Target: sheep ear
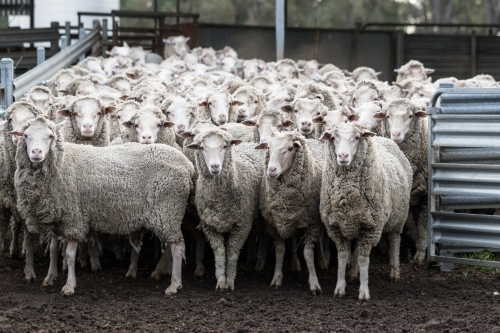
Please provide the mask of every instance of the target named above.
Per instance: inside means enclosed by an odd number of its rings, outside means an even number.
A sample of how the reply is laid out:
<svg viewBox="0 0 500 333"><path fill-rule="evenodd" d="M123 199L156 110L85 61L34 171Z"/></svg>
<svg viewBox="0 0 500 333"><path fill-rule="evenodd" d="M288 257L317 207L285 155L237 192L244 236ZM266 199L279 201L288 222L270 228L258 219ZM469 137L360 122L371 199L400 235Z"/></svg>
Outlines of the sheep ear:
<svg viewBox="0 0 500 333"><path fill-rule="evenodd" d="M169 45L171 44L169 39L163 39L164 44Z"/></svg>
<svg viewBox="0 0 500 333"><path fill-rule="evenodd" d="M194 142L190 144L185 146L185 148L194 150L198 150L200 148L197 143Z"/></svg>
<svg viewBox="0 0 500 333"><path fill-rule="evenodd" d="M319 99L322 103L324 100L324 96L320 94L317 94L313 97L316 99Z"/></svg>
<svg viewBox="0 0 500 333"><path fill-rule="evenodd" d="M373 118L382 119L386 118L387 114L381 111L377 113L373 116Z"/></svg>
<svg viewBox="0 0 500 333"><path fill-rule="evenodd" d="M401 69L399 68L395 69L394 68L394 72L399 73Z"/></svg>
<svg viewBox="0 0 500 333"><path fill-rule="evenodd" d="M254 148L256 149L267 149L268 147L268 143L264 142L261 143Z"/></svg>
<svg viewBox="0 0 500 333"><path fill-rule="evenodd" d="M372 137L376 135L376 134L370 131L366 131L362 133L362 137Z"/></svg>
<svg viewBox="0 0 500 333"><path fill-rule="evenodd" d="M424 68L426 74L428 75L434 73L435 70L433 69L428 68Z"/></svg>
<svg viewBox="0 0 500 333"><path fill-rule="evenodd" d="M124 122L121 124L127 128L130 128L133 124L130 120L128 121Z"/></svg>
<svg viewBox="0 0 500 333"><path fill-rule="evenodd" d="M281 110L285 112L291 112L292 110L292 109L291 105L286 105L282 107L281 106Z"/></svg>
<svg viewBox="0 0 500 333"><path fill-rule="evenodd" d="M220 130L227 132L228 131L227 128L223 127L219 127Z"/></svg>
<svg viewBox="0 0 500 333"><path fill-rule="evenodd" d="M127 100L129 97L128 95L124 94L122 95L121 95L119 99L123 101Z"/></svg>
<svg viewBox="0 0 500 333"><path fill-rule="evenodd" d="M382 71L378 71L380 72L375 72L376 76L378 76L382 74Z"/></svg>
<svg viewBox="0 0 500 333"><path fill-rule="evenodd" d="M354 91L355 90L346 90L341 93L347 96L352 96Z"/></svg>
<svg viewBox="0 0 500 333"><path fill-rule="evenodd" d="M248 118L241 122L241 124L245 125L246 126L256 126L257 122L257 117L259 116L255 116Z"/></svg>
<svg viewBox="0 0 500 333"><path fill-rule="evenodd" d="M108 56L112 54L110 51L105 51Z"/></svg>
<svg viewBox="0 0 500 333"><path fill-rule="evenodd" d="M207 101L204 101L198 104L200 106L206 106L208 104Z"/></svg>
<svg viewBox="0 0 500 333"><path fill-rule="evenodd" d="M230 104L233 106L235 105L239 106L245 104L243 102L239 101L234 101Z"/></svg>
<svg viewBox="0 0 500 333"><path fill-rule="evenodd" d="M169 121L165 121L163 124L163 127L170 128L176 125L175 124L175 123Z"/></svg>
<svg viewBox="0 0 500 333"><path fill-rule="evenodd" d="M415 111L415 115L420 118L424 118L427 117L427 113L425 111L421 110L420 110L416 112Z"/></svg>
<svg viewBox="0 0 500 333"><path fill-rule="evenodd" d="M186 37L188 38L185 38L185 42L188 42L190 39L190 37Z"/></svg>
<svg viewBox="0 0 500 333"><path fill-rule="evenodd" d="M303 148L301 143L298 141L294 141L293 144L294 148L297 149L301 149Z"/></svg>
<svg viewBox="0 0 500 333"><path fill-rule="evenodd" d="M63 121L61 122L57 124L56 123L55 129L57 134L60 134L61 130L66 122L67 121Z"/></svg>
<svg viewBox="0 0 500 333"><path fill-rule="evenodd" d="M64 117L70 117L71 115L71 111L69 109L65 108L66 109L63 109L59 111L58 110L58 114Z"/></svg>
<svg viewBox="0 0 500 333"><path fill-rule="evenodd" d="M235 146L241 144L242 142L242 140L231 140L230 144Z"/></svg>
<svg viewBox="0 0 500 333"><path fill-rule="evenodd" d="M323 141L327 141L331 139L331 133L329 132L323 132L320 137L319 140Z"/></svg>
<svg viewBox="0 0 500 333"><path fill-rule="evenodd" d="M112 106L107 106L106 108L105 106L104 112L105 114L109 114L114 112L115 110L116 112L116 107Z"/></svg>
<svg viewBox="0 0 500 333"><path fill-rule="evenodd" d="M287 120L283 122L282 125L284 127L294 127L296 124L291 120Z"/></svg>
<svg viewBox="0 0 500 333"><path fill-rule="evenodd" d="M324 118L323 116L318 116L312 119L313 123L322 123Z"/></svg>
<svg viewBox="0 0 500 333"><path fill-rule="evenodd" d="M23 134L24 133L17 130L12 131L8 132L9 135L14 136L22 136Z"/></svg>
<svg viewBox="0 0 500 333"><path fill-rule="evenodd" d="M186 131L184 132L179 135L183 138L187 139L195 137L196 136L189 131Z"/></svg>
<svg viewBox="0 0 500 333"><path fill-rule="evenodd" d="M357 121L359 118L360 117L356 114L352 114L348 116L348 120L351 121Z"/></svg>

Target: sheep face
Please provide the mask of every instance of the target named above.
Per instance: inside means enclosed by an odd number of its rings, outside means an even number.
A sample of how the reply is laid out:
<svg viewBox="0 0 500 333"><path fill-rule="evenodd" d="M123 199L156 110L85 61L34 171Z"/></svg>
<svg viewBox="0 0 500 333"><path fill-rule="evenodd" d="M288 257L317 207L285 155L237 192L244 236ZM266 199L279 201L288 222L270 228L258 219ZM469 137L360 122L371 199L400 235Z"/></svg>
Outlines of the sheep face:
<svg viewBox="0 0 500 333"><path fill-rule="evenodd" d="M208 66L213 66L217 64L218 60L215 50L212 48L203 48L201 52L200 59L200 61L204 64Z"/></svg>
<svg viewBox="0 0 500 333"><path fill-rule="evenodd" d="M399 143L403 142L406 136L410 130L411 124L417 120L417 118L423 118L427 116L426 113L416 106L410 103L405 99L403 100L396 100L390 103L384 113L380 113L374 116L380 118L387 118L388 129L391 135L391 138L394 142Z"/></svg>
<svg viewBox="0 0 500 333"><path fill-rule="evenodd" d="M247 118L255 115L255 111L259 103L258 97L251 93L245 92L240 92L234 96L234 99L244 104L236 106L238 120L241 121Z"/></svg>
<svg viewBox="0 0 500 333"><path fill-rule="evenodd" d="M297 68L293 65L289 63L280 63L277 67L278 76L278 80L283 81L281 80L297 78L298 76L298 72Z"/></svg>
<svg viewBox="0 0 500 333"><path fill-rule="evenodd" d="M236 145L241 143L241 140L236 140L226 141L222 135L214 132L214 134L204 137L202 141L198 143L194 143L188 147L198 149L201 153L208 169L211 175L217 175L221 174L226 152L231 145Z"/></svg>
<svg viewBox="0 0 500 333"><path fill-rule="evenodd" d="M195 117L196 106L188 101L184 100L186 99L176 98L165 111L168 121L169 121L175 124L174 130L176 135L180 136L180 134L186 131L189 131L192 123Z"/></svg>
<svg viewBox="0 0 500 333"><path fill-rule="evenodd" d="M95 95L96 92L94 84L89 80L83 80L85 81L80 81L74 88L74 95L77 96L91 96Z"/></svg>
<svg viewBox="0 0 500 333"><path fill-rule="evenodd" d="M245 79L249 80L254 77L258 75L263 70L265 66L264 66L263 62L260 61L256 59L253 59L249 60L245 60L243 63L243 74Z"/></svg>
<svg viewBox="0 0 500 333"><path fill-rule="evenodd" d="M26 101L31 102L46 115L50 114L49 113L52 102L52 95L49 93L43 90L34 90L27 96Z"/></svg>
<svg viewBox="0 0 500 333"><path fill-rule="evenodd" d="M144 144L152 144L156 143L160 129L163 127L172 127L174 124L171 122L164 121L164 118L160 119L158 116L151 112L140 112L135 116L134 123L126 122L124 126L134 126L135 130L137 131L139 143Z"/></svg>
<svg viewBox="0 0 500 333"><path fill-rule="evenodd" d="M123 94L129 95L131 93L132 89L131 83L128 80L124 79L120 79L116 81L115 80L113 87L113 88L117 90Z"/></svg>
<svg viewBox="0 0 500 333"><path fill-rule="evenodd" d="M306 61L303 65L303 74L308 77L311 78L319 77L321 76L318 71L319 69L319 65L317 61L315 60L309 60L311 61Z"/></svg>
<svg viewBox="0 0 500 333"><path fill-rule="evenodd" d="M171 83L175 81L175 73L172 69L166 68L162 68L157 74L158 78L163 82L167 83Z"/></svg>
<svg viewBox="0 0 500 333"><path fill-rule="evenodd" d="M395 70L398 74L396 82L400 82L406 79L415 79L423 81L427 79L427 75L432 74L435 69L425 68L423 64L417 61L412 60L398 69Z"/></svg>
<svg viewBox="0 0 500 333"><path fill-rule="evenodd" d="M108 58L103 60L102 65L103 70L106 76L110 77L111 76L118 73L118 71L120 67L120 65L117 58L115 57L111 57L113 58Z"/></svg>
<svg viewBox="0 0 500 333"><path fill-rule="evenodd" d="M289 89L285 86L283 86L278 89L273 91L269 96L269 100L266 104L268 109L279 109L284 106L289 104L293 101L293 97Z"/></svg>
<svg viewBox="0 0 500 333"><path fill-rule="evenodd" d="M123 133L126 129L127 128L123 123L127 122L139 111L139 107L133 104L126 104L126 105L122 107L119 111L116 112L116 119L119 125L120 132Z"/></svg>
<svg viewBox="0 0 500 333"><path fill-rule="evenodd" d="M374 118L374 116L381 112L382 108L379 103L369 102L371 103L366 103L357 108L352 109L355 113L355 114L359 116L358 122L366 126L369 131L373 130L377 125L380 120L379 118Z"/></svg>
<svg viewBox="0 0 500 333"><path fill-rule="evenodd" d="M23 131L13 131L9 133L14 137L24 136L26 143L27 153L31 162L36 164L44 161L50 150L52 143L55 138L54 130L42 119L38 118L26 129ZM62 123L55 126L55 130L58 131L62 127Z"/></svg>
<svg viewBox="0 0 500 333"><path fill-rule="evenodd" d="M285 106L281 109L286 112L292 112L293 119L299 131L302 135L306 136L312 133L315 128L313 125L313 118L320 116L324 112L328 110L326 106L323 105L319 99L310 100L308 99L300 99L293 102L290 106Z"/></svg>
<svg viewBox="0 0 500 333"><path fill-rule="evenodd" d="M299 140L296 141L292 140L290 136L286 134L278 133L267 142L256 147L259 148L267 147L269 150L269 161L266 173L269 178L278 178L282 174L286 173L293 163L294 158L296 151L303 148Z"/></svg>
<svg viewBox="0 0 500 333"><path fill-rule="evenodd" d="M275 110L275 112L271 111L265 111L266 114L259 115L249 118L242 122L243 125L250 126L256 126L259 135L259 139L260 143L267 142L272 136L274 130L278 132L282 131L283 127L292 127L296 125L290 120L283 120L283 118L279 111Z"/></svg>
<svg viewBox="0 0 500 333"><path fill-rule="evenodd" d="M376 72L371 69L363 69L356 73L354 78L356 82L359 82L365 80L378 80L378 75L382 73L380 72Z"/></svg>
<svg viewBox="0 0 500 333"><path fill-rule="evenodd" d="M315 123L319 123L323 124L323 130L326 131L330 131L334 128L333 127L343 122L347 122L349 120L353 120L356 118L351 118L346 115L340 110L331 110L333 111L328 111L317 117L313 119L314 124Z"/></svg>
<svg viewBox="0 0 500 333"><path fill-rule="evenodd" d="M235 74L236 72L236 70L237 60L231 57L226 57L221 60L221 70L230 73Z"/></svg>
<svg viewBox="0 0 500 333"><path fill-rule="evenodd" d="M338 74L340 75L333 75L324 80L323 81L324 84L338 91L343 92L348 90L346 83L345 76L341 73Z"/></svg>
<svg viewBox="0 0 500 333"><path fill-rule="evenodd" d="M163 102L164 98L163 94L159 92L153 91L146 91L141 97L141 105L144 106L158 106Z"/></svg>
<svg viewBox="0 0 500 333"><path fill-rule="evenodd" d="M172 46L175 52L178 56L182 56L189 52L189 47L187 43L190 39L189 37L187 38L183 36L172 36L165 39L162 41L167 45Z"/></svg>
<svg viewBox="0 0 500 333"><path fill-rule="evenodd" d="M216 93L209 96L206 101L203 102L199 105L202 106L208 107L210 112L212 120L218 125L222 125L228 122L229 115L229 111L232 106L244 104L238 101L233 101L231 95L224 93Z"/></svg>
<svg viewBox="0 0 500 333"><path fill-rule="evenodd" d="M26 123L35 118L37 116L33 112L27 105L19 104L14 107L7 121L9 122L11 127L13 131L20 131ZM17 144L18 136L13 135L12 140L14 144Z"/></svg>
<svg viewBox="0 0 500 333"><path fill-rule="evenodd" d="M58 112L61 116L73 118L83 137L92 137L94 133L100 118L104 116L100 105L98 101L93 99L81 99L73 102L68 109L63 110ZM107 108L105 113L109 113L115 109Z"/></svg>
<svg viewBox="0 0 500 333"><path fill-rule="evenodd" d="M367 137L374 136L375 134L356 124L351 122L352 123L342 123L334 127L333 130L324 133L321 139L324 140L329 139L333 139L338 166L349 166L356 155L359 141Z"/></svg>
<svg viewBox="0 0 500 333"><path fill-rule="evenodd" d="M371 87L369 86L362 86L357 89L353 91L351 100L350 101L350 106L355 108L361 106L362 104L371 102L375 101L379 99L379 93Z"/></svg>
<svg viewBox="0 0 500 333"><path fill-rule="evenodd" d="M73 74L67 73L69 74L63 74L57 77L55 81L54 80L53 94L58 97L62 97L66 95L66 90L69 83L75 78Z"/></svg>
<svg viewBox="0 0 500 333"><path fill-rule="evenodd" d="M407 97L411 102L424 110L426 110L430 102L430 100L436 89L433 84L429 83L421 84L415 84L409 92Z"/></svg>

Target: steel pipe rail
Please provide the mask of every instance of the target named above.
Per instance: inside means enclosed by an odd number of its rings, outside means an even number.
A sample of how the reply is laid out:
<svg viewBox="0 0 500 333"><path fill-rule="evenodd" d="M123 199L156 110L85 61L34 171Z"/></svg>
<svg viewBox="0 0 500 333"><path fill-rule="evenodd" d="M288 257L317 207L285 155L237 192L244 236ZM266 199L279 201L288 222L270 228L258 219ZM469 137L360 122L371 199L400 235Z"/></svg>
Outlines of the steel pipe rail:
<svg viewBox="0 0 500 333"><path fill-rule="evenodd" d="M13 83L15 88L14 93L15 100L22 98L24 94L28 92L30 88L48 79L60 70L69 66L78 60L82 54L84 54L91 50L93 46L101 41L101 27L99 26L84 38L53 56L42 64L36 67L15 79Z"/></svg>

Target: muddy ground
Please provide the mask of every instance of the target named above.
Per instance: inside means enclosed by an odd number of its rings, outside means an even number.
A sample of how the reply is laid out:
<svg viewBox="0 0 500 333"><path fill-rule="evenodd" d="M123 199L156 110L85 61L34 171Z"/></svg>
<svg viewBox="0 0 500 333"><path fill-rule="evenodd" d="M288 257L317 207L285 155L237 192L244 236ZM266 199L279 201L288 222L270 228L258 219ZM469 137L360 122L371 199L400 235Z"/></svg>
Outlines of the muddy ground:
<svg viewBox="0 0 500 333"><path fill-rule="evenodd" d="M417 265L410 262L404 248L402 254L401 280L393 285L388 280L389 269L387 257L372 253L370 267L370 301L362 303L358 301L358 282L348 283L346 298L334 299L336 261L327 273L320 273L319 281L323 290L323 295L315 296L308 293L307 272L295 277L286 269L282 288L277 290L269 288L275 259L270 255L265 271L257 274L251 268L240 264L235 292L216 293L213 264L208 257L206 279L201 282L193 278L194 266L190 261L184 266L183 277L184 289L174 296L166 297L163 292L170 282L167 278L157 282L149 279L154 263L143 260L136 281L125 280L126 264L103 260L103 272L95 274L78 268L76 296L65 298L59 294L65 282L65 275L61 273L54 287L42 288L41 283L48 267L48 258L38 258L36 266L37 283L26 284L23 280L23 261L8 259L6 255L0 256L0 332L252 332L500 332L500 295L494 296L495 291L500 292L500 278L498 274L479 272L472 268L458 267L451 273L440 273L433 265Z"/></svg>

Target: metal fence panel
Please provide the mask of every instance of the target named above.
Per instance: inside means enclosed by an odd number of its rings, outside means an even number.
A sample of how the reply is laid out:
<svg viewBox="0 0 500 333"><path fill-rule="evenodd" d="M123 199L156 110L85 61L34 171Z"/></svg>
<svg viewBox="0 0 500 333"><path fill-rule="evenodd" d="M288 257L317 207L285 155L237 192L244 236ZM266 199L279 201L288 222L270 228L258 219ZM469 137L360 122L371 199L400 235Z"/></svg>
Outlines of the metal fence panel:
<svg viewBox="0 0 500 333"><path fill-rule="evenodd" d="M500 215L490 215L500 206L500 89L444 88L444 84L435 94L431 100L429 126L429 226L428 253L429 259L440 262L491 266L500 268L500 262L474 260L454 257L454 252L473 252L486 248L493 250L500 248ZM436 151L440 152L436 161Z"/></svg>

